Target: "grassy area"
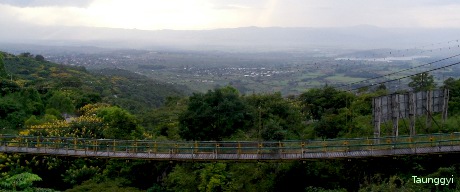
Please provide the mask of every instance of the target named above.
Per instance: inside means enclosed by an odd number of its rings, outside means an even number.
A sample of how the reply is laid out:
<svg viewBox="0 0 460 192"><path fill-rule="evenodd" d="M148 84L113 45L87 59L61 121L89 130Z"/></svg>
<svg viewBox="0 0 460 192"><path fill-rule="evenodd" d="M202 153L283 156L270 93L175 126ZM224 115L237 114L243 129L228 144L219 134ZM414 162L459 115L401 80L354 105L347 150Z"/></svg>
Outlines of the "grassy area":
<svg viewBox="0 0 460 192"><path fill-rule="evenodd" d="M332 81L332 82L349 83L365 80L365 78L361 78L349 77L345 76L342 74L336 74L336 75L324 78L326 79L324 80Z"/></svg>

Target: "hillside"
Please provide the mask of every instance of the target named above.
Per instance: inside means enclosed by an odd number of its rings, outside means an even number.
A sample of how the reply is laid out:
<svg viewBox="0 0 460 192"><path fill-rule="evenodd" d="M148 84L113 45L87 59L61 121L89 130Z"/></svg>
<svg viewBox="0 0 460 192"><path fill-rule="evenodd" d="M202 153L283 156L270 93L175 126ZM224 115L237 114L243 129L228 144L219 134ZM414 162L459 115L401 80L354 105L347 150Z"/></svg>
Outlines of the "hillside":
<svg viewBox="0 0 460 192"><path fill-rule="evenodd" d="M108 103L118 105L133 112L140 111L161 106L164 102L166 97L177 96L181 96L188 92L187 87L180 87L147 78L147 77L124 70L118 69L102 69L95 71L88 71L83 67L77 67L57 64L43 60L37 59L34 55L24 54L17 56L10 54L3 53L5 56L4 62L6 71L10 80L18 84L19 87L26 88L34 88L43 94L55 90L65 90L70 91L84 99L92 99L89 97L94 97ZM76 102L76 107L80 107L84 105L85 101Z"/></svg>

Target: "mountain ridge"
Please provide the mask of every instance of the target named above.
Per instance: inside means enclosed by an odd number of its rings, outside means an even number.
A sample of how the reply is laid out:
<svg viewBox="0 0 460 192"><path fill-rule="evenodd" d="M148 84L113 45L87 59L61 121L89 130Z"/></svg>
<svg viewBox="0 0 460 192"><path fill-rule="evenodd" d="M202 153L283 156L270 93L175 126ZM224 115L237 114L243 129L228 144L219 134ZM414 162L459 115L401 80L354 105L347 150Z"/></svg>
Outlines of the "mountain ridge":
<svg viewBox="0 0 460 192"><path fill-rule="evenodd" d="M109 48L162 49L210 50L234 50L257 51L284 50L322 48L357 49L400 48L407 48L429 43L447 41L458 39L460 32L460 28L385 28L369 25L362 25L347 27L316 28L310 27L259 27L253 26L233 28L224 28L204 30L172 30L168 29L160 30L124 29L119 28L56 26L48 27L22 24L7 27L11 30L0 31L0 42L7 43L28 43L44 45L50 45L93 46Z"/></svg>

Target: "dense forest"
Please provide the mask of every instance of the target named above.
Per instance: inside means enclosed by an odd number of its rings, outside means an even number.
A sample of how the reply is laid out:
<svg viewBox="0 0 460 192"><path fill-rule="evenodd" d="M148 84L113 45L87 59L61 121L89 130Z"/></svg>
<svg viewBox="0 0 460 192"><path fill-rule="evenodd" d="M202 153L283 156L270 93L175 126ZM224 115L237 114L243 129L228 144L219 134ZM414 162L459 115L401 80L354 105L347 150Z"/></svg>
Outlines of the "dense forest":
<svg viewBox="0 0 460 192"><path fill-rule="evenodd" d="M346 92L327 85L322 87L306 90L300 95L284 97L279 93L241 95L236 88L229 86L215 88L204 93L193 93L185 87L159 82L134 73L119 69L100 69L96 71L88 71L83 67L59 65L45 60L44 56L27 53L16 55L0 52L0 133L8 134L137 140L144 139L161 141L172 140L207 140L220 141L225 140L266 141L372 137L373 133L371 101L373 97L389 94L384 85L373 87L362 87L357 93ZM361 159L338 159L280 162L186 162L63 157L59 156L39 156L19 154L0 154L0 186L2 190L49 191L264 191L446 191L455 191L460 189L457 176L460 171L460 163L456 160L457 154L369 158ZM413 76L409 85L414 90L427 90L441 87L450 89L449 119L439 126L427 127L421 123L416 125L417 133L449 133L459 131L460 113L460 80L449 78L441 85L436 86L431 75L425 73L418 76ZM411 180L413 175L428 177L453 177L456 181L448 186L438 185L416 184ZM391 126L382 126L382 135L389 135ZM435 114L433 119L442 123L440 114ZM400 134L408 134L409 130L401 127Z"/></svg>

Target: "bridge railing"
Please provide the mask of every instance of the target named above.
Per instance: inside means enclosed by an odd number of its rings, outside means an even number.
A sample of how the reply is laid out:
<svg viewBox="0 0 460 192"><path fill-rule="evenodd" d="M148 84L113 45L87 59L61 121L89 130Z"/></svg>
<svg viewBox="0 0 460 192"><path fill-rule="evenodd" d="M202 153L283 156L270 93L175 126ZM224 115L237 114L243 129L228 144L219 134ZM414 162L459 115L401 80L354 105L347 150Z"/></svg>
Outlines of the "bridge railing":
<svg viewBox="0 0 460 192"><path fill-rule="evenodd" d="M119 152L131 153L166 154L269 154L298 154L328 152L367 151L372 151L394 149L433 147L438 146L460 146L460 133L452 133L450 134L433 134L419 135L412 137L408 136L373 138L352 138L336 139L314 140L261 141L164 141L138 140L91 139L80 138L58 137L24 136L10 135L0 135L0 146L7 147L33 148L42 149L61 149L79 151L86 151L116 153Z"/></svg>

